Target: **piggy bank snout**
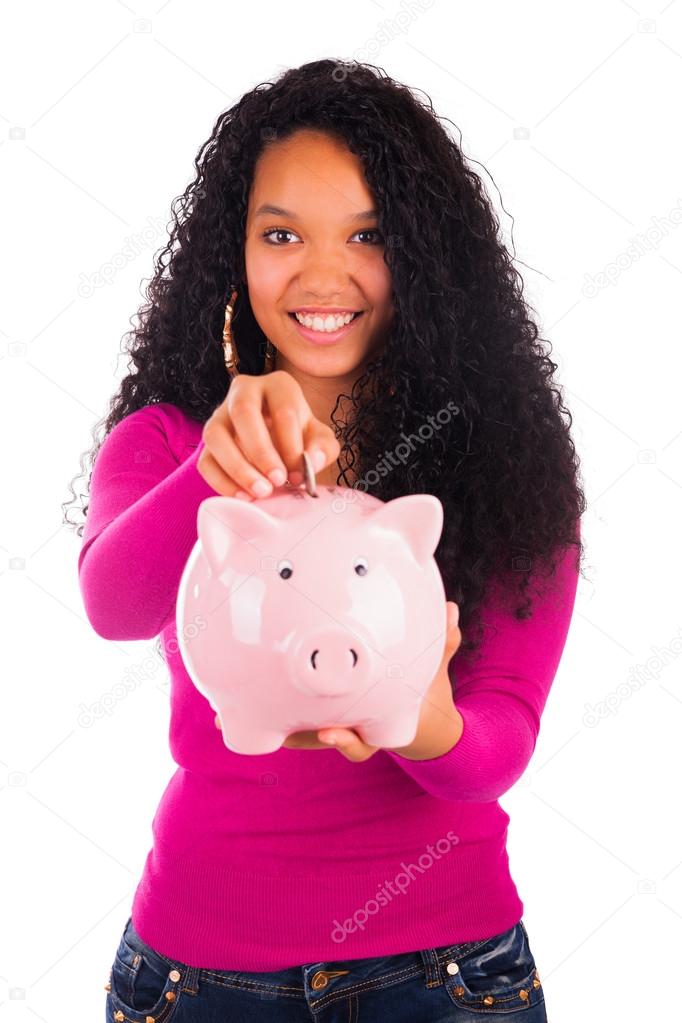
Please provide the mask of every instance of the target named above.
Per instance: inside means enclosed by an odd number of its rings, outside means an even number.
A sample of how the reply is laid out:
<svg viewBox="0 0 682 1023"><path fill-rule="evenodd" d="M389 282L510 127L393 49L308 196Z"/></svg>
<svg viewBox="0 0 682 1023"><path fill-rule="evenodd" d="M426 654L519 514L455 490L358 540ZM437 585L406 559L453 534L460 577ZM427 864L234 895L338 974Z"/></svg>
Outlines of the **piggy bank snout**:
<svg viewBox="0 0 682 1023"><path fill-rule="evenodd" d="M299 638L295 645L292 666L293 683L300 691L309 695L330 696L341 696L355 692L366 685L370 672L370 657L367 647L354 633L337 626L330 626L309 632Z"/></svg>

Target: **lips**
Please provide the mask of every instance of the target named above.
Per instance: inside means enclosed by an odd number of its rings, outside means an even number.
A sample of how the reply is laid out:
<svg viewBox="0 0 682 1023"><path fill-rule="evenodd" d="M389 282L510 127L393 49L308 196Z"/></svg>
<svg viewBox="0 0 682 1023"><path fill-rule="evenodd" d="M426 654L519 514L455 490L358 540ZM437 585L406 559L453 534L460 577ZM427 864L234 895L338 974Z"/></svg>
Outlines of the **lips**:
<svg viewBox="0 0 682 1023"><path fill-rule="evenodd" d="M293 310L289 311L290 316L296 313L303 315L309 315L313 316L318 315L323 316L330 315L345 315L349 313L358 313L364 310L354 310L348 307L345 308L341 307L300 307Z"/></svg>

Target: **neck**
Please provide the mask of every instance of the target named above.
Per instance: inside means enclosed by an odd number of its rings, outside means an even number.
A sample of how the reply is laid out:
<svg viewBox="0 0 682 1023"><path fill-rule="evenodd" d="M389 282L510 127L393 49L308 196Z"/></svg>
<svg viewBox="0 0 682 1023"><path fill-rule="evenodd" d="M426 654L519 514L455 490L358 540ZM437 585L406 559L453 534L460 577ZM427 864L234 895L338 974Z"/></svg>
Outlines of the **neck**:
<svg viewBox="0 0 682 1023"><path fill-rule="evenodd" d="M285 370L297 381L314 416L323 423L334 430L331 416L337 404L338 395L342 393L350 394L354 383L364 373L364 365L357 367L350 373L342 376L325 378L309 375L294 366L277 350L274 368L278 370ZM337 411L337 421L343 420L343 410L341 405Z"/></svg>

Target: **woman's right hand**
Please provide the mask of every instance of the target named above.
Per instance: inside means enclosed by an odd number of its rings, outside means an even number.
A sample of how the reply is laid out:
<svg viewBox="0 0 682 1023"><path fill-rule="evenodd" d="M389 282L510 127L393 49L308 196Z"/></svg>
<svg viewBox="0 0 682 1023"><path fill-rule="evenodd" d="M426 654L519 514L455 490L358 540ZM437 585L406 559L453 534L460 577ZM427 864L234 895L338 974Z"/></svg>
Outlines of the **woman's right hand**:
<svg viewBox="0 0 682 1023"><path fill-rule="evenodd" d="M283 485L287 477L293 486L303 482L302 450L309 454L315 473L339 458L340 446L331 427L314 417L298 382L285 370L276 370L263 375L238 374L231 382L227 396L204 424L202 435L204 446L197 460L197 469L218 494L248 498L269 496L275 487ZM253 488L263 481L267 488L260 491Z"/></svg>

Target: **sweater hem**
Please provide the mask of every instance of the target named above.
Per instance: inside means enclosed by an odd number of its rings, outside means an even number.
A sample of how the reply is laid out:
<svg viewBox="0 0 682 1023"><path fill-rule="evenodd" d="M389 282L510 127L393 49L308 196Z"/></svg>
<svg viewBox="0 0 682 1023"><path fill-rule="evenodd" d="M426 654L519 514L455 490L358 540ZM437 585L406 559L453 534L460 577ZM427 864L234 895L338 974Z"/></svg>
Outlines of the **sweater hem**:
<svg viewBox="0 0 682 1023"><path fill-rule="evenodd" d="M242 871L226 864L189 859L157 839L149 853L131 906L133 926L142 939L159 953L184 965L216 970L275 971L314 962L333 962L403 953L485 939L501 933L520 921L524 907L509 872L505 832L486 842L463 845L442 856L377 866L376 875L338 874L289 874L279 877Z"/></svg>

